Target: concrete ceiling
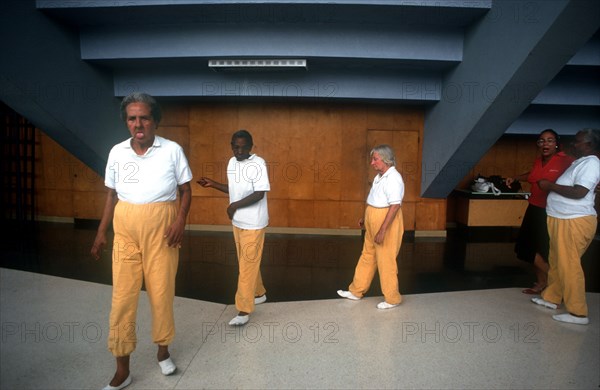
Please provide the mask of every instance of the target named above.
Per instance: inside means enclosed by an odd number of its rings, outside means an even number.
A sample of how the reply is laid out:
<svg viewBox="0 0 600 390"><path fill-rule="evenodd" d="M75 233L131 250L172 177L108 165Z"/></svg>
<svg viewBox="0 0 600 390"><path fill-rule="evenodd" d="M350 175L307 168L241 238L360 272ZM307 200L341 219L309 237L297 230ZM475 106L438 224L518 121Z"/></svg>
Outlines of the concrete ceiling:
<svg viewBox="0 0 600 390"><path fill-rule="evenodd" d="M600 2L592 0L368 1L314 1L78 0L4 0L0 5L1 48L4 55L0 62L0 99L38 126L99 173L103 173L106 156L111 146L122 138L122 125L115 116L119 98L134 90L143 90L157 97L201 100L254 99L272 100L347 101L421 105L427 110L423 145L423 197L444 198L503 133L532 134L550 126L564 134L572 134L582 127L600 127L600 35ZM208 59L297 58L307 59L307 69L279 71L238 70L234 72L216 72L208 67Z"/></svg>

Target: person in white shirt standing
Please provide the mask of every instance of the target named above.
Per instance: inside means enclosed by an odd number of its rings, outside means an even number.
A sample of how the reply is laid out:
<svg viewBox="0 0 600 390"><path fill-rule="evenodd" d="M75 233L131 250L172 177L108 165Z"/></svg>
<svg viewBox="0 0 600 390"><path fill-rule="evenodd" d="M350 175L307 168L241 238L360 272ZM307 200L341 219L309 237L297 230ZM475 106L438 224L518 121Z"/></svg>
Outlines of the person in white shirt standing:
<svg viewBox="0 0 600 390"><path fill-rule="evenodd" d="M156 135L156 131L162 116L160 107L152 96L142 93L132 93L124 98L121 104L121 116L130 131L130 138L114 146L109 154L104 181L108 191L101 221L91 251L92 257L99 259L107 242L106 232L112 220L114 233L112 256L113 289L108 348L116 358L117 370L106 390L119 390L129 385L132 380L129 367L130 355L136 348L136 315L140 290L144 281L152 311L152 338L158 346L157 360L163 375L171 375L177 369L167 348L175 337L174 310L175 282L181 245L187 216L191 202L191 191L190 182L193 177L182 147L174 142Z"/></svg>
<svg viewBox="0 0 600 390"><path fill-rule="evenodd" d="M401 245L404 231L402 211L401 206L404 194L404 184L401 174L395 169L395 158L393 149L388 145L378 145L370 151L371 165L377 173L367 199L367 205L364 219L359 220L359 225L366 229L363 248L355 270L354 278L348 290L337 290L339 296L353 300L360 300L368 290L373 279L375 272L379 272L381 288L385 300L376 306L380 309L388 309L398 306L402 300L399 290L397 272L397 258Z"/></svg>
<svg viewBox="0 0 600 390"><path fill-rule="evenodd" d="M239 130L232 135L231 146L234 155L229 161L227 168L228 184L220 183L206 177L202 177L196 182L204 187L213 188L229 194L230 202L226 212L232 223L238 258L239 270L237 291L235 297L235 303L238 313L228 324L234 326L240 326L246 324L249 320L249 315L254 311L255 305L266 302L266 290L263 284L260 268L264 243L265 231L269 221L267 198L267 192L271 189L265 160L255 154L250 154L254 143L251 134L246 130Z"/></svg>
<svg viewBox="0 0 600 390"><path fill-rule="evenodd" d="M595 208L595 190L600 180L600 161L596 155L600 146L600 129L583 129L576 134L573 144L573 149L576 159L568 169L553 183L547 180L541 180L537 183L541 189L549 192L546 209L548 217L548 230L550 239L548 285L539 297L532 298L532 302L555 310L564 301L566 313L553 315L553 319L558 321L584 325L589 323L585 291L585 279L580 259L592 241L596 232L597 224L597 214Z"/></svg>

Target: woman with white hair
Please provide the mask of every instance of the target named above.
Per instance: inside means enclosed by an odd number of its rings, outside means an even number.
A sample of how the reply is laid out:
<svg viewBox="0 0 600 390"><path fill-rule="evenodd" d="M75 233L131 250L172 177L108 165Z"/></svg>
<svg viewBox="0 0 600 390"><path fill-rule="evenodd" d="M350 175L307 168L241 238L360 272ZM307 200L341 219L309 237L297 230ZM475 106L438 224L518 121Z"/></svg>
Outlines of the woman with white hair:
<svg viewBox="0 0 600 390"><path fill-rule="evenodd" d="M541 189L549 192L546 209L548 217L547 222L550 239L548 285L539 298L532 298L533 303L556 310L563 301L567 313L553 315L554 320L564 322L585 325L589 323L585 291L585 279L580 259L592 241L597 230L597 213L594 207L595 201L595 192L600 180L600 161L597 155L600 150L600 129L588 129L578 131L572 144L576 159L572 164L554 183L547 180L541 180L537 183Z"/></svg>
<svg viewBox="0 0 600 390"><path fill-rule="evenodd" d="M366 229L365 238L362 252L355 270L354 278L348 290L337 290L339 296L352 300L360 300L368 290L377 270L379 274L381 287L385 300L376 306L380 309L389 309L397 306L401 303L402 298L399 292L396 259L400 249L404 230L401 206L404 194L404 183L402 177L395 167L395 160L394 153L391 147L387 145L379 145L371 150L371 165L377 173L367 199L367 205L364 218L359 221L360 226Z"/></svg>

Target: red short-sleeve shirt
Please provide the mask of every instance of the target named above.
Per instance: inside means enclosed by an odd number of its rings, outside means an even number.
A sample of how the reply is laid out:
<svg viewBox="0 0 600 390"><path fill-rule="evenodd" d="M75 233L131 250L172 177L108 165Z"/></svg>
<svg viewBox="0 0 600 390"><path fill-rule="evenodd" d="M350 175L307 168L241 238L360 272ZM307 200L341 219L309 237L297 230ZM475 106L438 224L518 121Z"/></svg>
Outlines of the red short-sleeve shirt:
<svg viewBox="0 0 600 390"><path fill-rule="evenodd" d="M552 156L550 160L546 164L542 166L542 161L541 157L536 158L532 169L527 180L531 185L531 195L529 198L529 203L536 206L544 208L546 207L547 192L540 189L537 183L539 180L544 179L555 182L558 178L571 164L574 160L574 158L565 154L564 152L558 152Z"/></svg>

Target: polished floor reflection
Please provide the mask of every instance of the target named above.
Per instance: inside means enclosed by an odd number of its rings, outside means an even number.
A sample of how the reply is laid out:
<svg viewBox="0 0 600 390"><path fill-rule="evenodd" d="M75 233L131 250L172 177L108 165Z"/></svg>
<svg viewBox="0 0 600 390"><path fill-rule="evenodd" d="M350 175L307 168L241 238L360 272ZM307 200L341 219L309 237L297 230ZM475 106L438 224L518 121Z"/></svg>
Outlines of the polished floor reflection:
<svg viewBox="0 0 600 390"><path fill-rule="evenodd" d="M518 260L513 253L515 228L458 228L448 230L447 238L416 238L407 232L398 258L400 290L402 294L411 294L520 287L529 287L535 279L528 265ZM334 236L267 234L261 267L269 301L274 302L337 298L336 290L348 287L362 246L362 238L358 236ZM95 235L94 222L78 221L74 223L39 222L22 226L9 225L7 239L2 241L0 266L84 281L111 284L111 270L110 247L100 261L93 260L88 254ZM176 296L227 304L233 303L237 274L237 263L232 234L227 232L187 231L181 254ZM586 276L586 291L600 293L600 266L596 260L600 257L600 241L597 237L583 258L583 265ZM381 296L377 276L367 296Z"/></svg>

